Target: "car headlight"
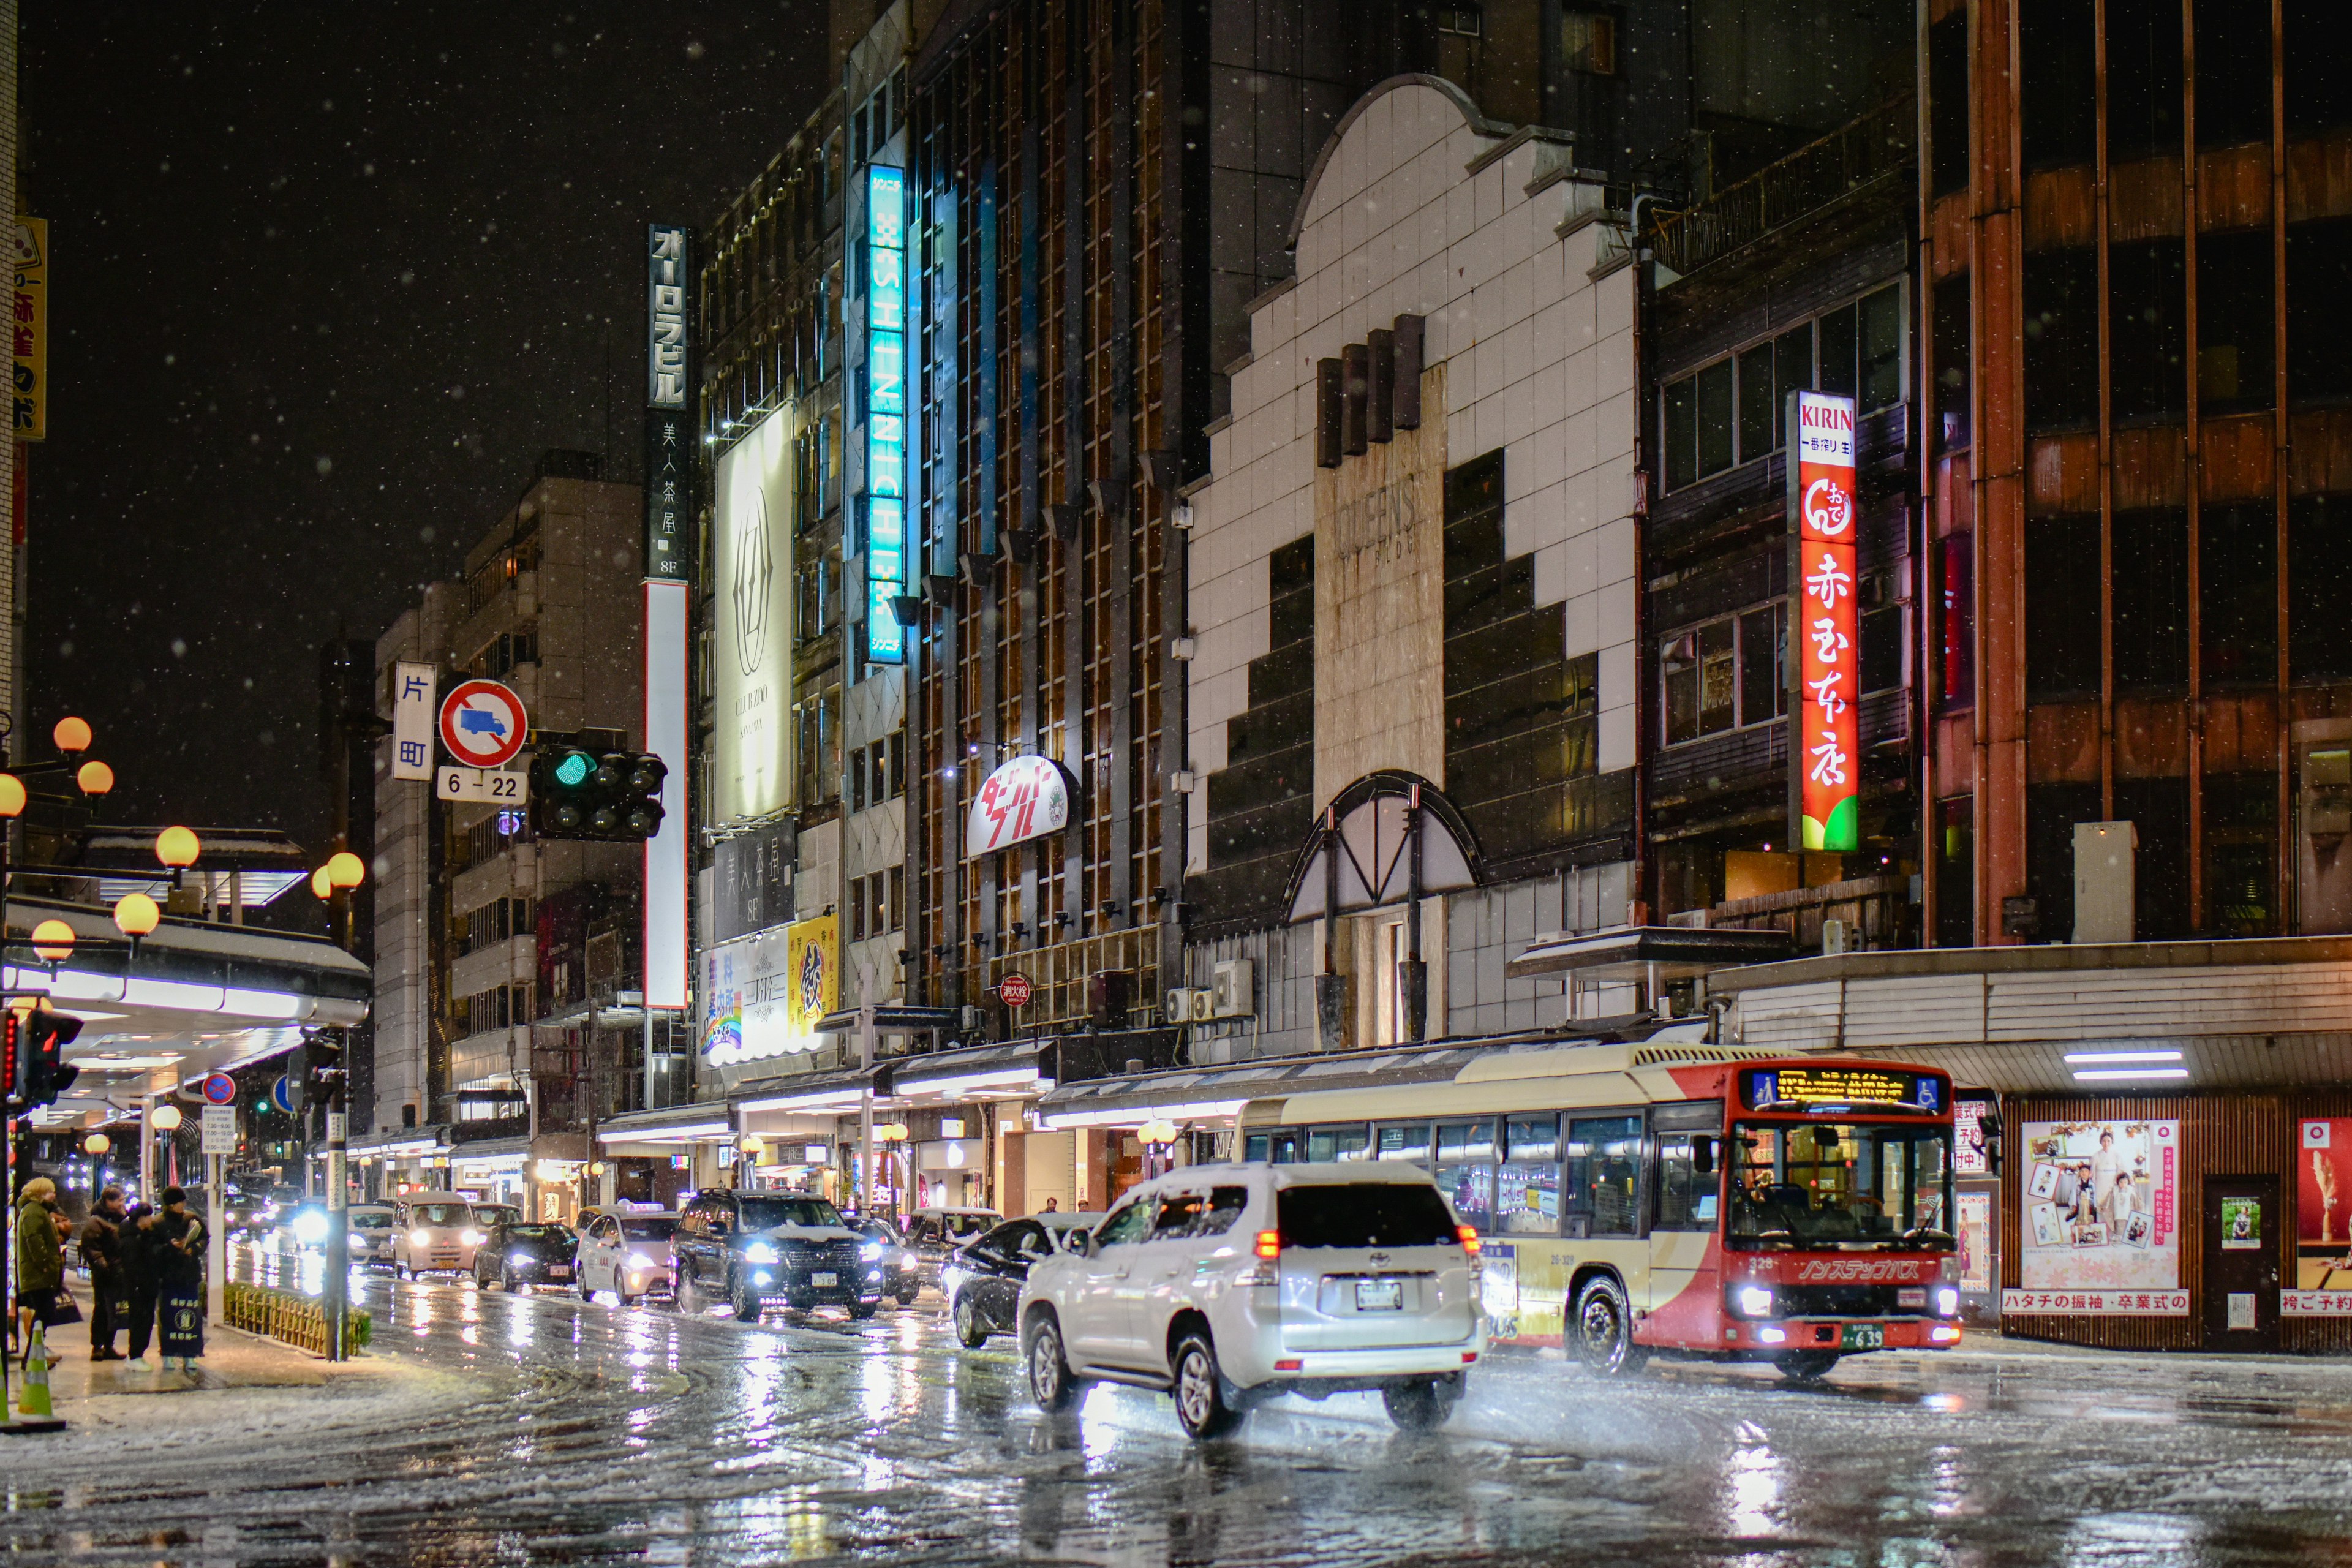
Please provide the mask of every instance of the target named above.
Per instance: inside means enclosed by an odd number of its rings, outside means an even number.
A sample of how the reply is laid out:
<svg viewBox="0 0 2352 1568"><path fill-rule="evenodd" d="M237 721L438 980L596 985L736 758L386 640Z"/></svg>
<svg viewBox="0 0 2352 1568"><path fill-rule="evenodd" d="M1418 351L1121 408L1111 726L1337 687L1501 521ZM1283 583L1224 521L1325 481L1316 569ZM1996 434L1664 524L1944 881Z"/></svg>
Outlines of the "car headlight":
<svg viewBox="0 0 2352 1568"><path fill-rule="evenodd" d="M627 1258L627 1263L635 1270L649 1270L656 1266L654 1260L648 1256L641 1252L631 1252Z"/></svg>
<svg viewBox="0 0 2352 1568"><path fill-rule="evenodd" d="M425 1229L412 1229L409 1237L413 1247L423 1248L429 1246L430 1238L428 1234Z"/></svg>
<svg viewBox="0 0 2352 1568"><path fill-rule="evenodd" d="M869 1241L860 1247L860 1258L870 1260L880 1258L884 1250L883 1244L877 1241Z"/></svg>
<svg viewBox="0 0 2352 1568"><path fill-rule="evenodd" d="M460 1239L463 1244L468 1246L480 1246L485 1239L483 1233L468 1227L461 1233Z"/></svg>
<svg viewBox="0 0 2352 1568"><path fill-rule="evenodd" d="M920 1260L919 1255L910 1250L901 1250L898 1258L898 1266L903 1269L914 1269L919 1266Z"/></svg>
<svg viewBox="0 0 2352 1568"><path fill-rule="evenodd" d="M1735 1294L1735 1310L1743 1317L1758 1319L1768 1318L1773 1315L1774 1293L1769 1288L1751 1285L1738 1287Z"/></svg>
<svg viewBox="0 0 2352 1568"><path fill-rule="evenodd" d="M1953 1286L1938 1286L1934 1292L1936 1313L1944 1317L1955 1317L1958 1315L1960 1305L1960 1294L1958 1289Z"/></svg>
<svg viewBox="0 0 2352 1568"><path fill-rule="evenodd" d="M328 1231L328 1220L324 1215L312 1211L306 1211L297 1215L292 1223L292 1228L297 1239L306 1244L318 1244L323 1242Z"/></svg>
<svg viewBox="0 0 2352 1568"><path fill-rule="evenodd" d="M744 1250L745 1260L754 1264L774 1264L780 1261L780 1255L774 1246L767 1242L755 1240L747 1245Z"/></svg>

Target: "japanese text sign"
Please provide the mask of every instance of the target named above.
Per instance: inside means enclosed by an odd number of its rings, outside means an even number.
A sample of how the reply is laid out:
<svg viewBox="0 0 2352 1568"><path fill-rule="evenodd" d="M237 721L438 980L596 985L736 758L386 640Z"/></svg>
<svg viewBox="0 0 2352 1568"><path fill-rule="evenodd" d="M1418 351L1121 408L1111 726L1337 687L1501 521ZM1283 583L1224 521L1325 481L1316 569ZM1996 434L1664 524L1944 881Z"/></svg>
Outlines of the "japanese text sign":
<svg viewBox="0 0 2352 1568"><path fill-rule="evenodd" d="M16 440L34 441L45 439L47 409L47 287L48 238L46 219L16 218L13 322L14 366L13 432Z"/></svg>
<svg viewBox="0 0 2352 1568"><path fill-rule="evenodd" d="M904 171L878 165L867 169L866 402L866 658L876 662L898 662L905 658L904 633L890 601L906 594L908 578L907 560L907 270Z"/></svg>
<svg viewBox="0 0 2352 1568"><path fill-rule="evenodd" d="M687 582L690 562L684 529L690 515L693 459L691 391L688 354L691 308L692 247L687 229L676 226L652 225L646 230L647 294L647 401L645 426L643 573L647 580Z"/></svg>
<svg viewBox="0 0 2352 1568"><path fill-rule="evenodd" d="M990 774L974 798L966 826L965 856L973 858L1064 829L1069 822L1069 795L1066 779L1059 766L1050 759L1034 755L1012 758Z"/></svg>
<svg viewBox="0 0 2352 1568"><path fill-rule="evenodd" d="M1848 852L1859 848L1859 637L1856 598L1855 403L1850 398L1801 391L1790 394L1788 425L1791 441L1790 493L1795 544L1791 635L1801 647L1790 715L1794 730L1790 752L1797 783L1791 790L1791 836L1808 851Z"/></svg>
<svg viewBox="0 0 2352 1568"><path fill-rule="evenodd" d="M395 779L426 780L434 774L434 740L437 711L437 676L434 665L402 661L394 667L392 690L393 720L393 752L391 776Z"/></svg>

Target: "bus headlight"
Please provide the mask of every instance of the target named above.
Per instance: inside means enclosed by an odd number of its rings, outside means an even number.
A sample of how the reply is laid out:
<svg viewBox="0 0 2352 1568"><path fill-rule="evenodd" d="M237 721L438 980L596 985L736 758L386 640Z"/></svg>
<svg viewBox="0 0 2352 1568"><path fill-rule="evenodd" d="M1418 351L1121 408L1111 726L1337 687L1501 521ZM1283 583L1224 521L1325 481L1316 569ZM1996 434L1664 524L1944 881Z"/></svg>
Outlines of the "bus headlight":
<svg viewBox="0 0 2352 1568"><path fill-rule="evenodd" d="M1768 1286L1744 1285L1737 1288L1734 1296L1734 1310L1740 1316L1755 1320L1772 1317L1775 1304L1773 1292Z"/></svg>
<svg viewBox="0 0 2352 1568"><path fill-rule="evenodd" d="M1956 1286L1944 1285L1936 1288L1934 1293L1935 1309L1937 1315L1948 1318L1958 1316L1960 1309L1960 1292Z"/></svg>

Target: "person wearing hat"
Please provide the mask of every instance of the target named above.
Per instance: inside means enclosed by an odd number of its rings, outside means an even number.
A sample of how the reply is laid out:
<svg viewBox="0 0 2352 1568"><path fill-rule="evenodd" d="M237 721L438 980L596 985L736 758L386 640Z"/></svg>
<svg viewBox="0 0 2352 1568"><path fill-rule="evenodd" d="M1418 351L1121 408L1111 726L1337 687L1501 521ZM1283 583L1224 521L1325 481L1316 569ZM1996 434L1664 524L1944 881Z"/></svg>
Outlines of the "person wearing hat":
<svg viewBox="0 0 2352 1568"><path fill-rule="evenodd" d="M177 1185L166 1187L162 1194L163 1214L152 1234L158 1284L160 1337L163 1369L194 1372L194 1360L202 1354L205 1272L207 1230L205 1221L187 1207L185 1191Z"/></svg>
<svg viewBox="0 0 2352 1568"><path fill-rule="evenodd" d="M22 1355L29 1360L32 1327L37 1319L46 1324L63 1281L64 1244L55 1216L57 1195L55 1185L47 1177L34 1177L23 1185L18 1200L15 1222L16 1243L18 1338Z"/></svg>

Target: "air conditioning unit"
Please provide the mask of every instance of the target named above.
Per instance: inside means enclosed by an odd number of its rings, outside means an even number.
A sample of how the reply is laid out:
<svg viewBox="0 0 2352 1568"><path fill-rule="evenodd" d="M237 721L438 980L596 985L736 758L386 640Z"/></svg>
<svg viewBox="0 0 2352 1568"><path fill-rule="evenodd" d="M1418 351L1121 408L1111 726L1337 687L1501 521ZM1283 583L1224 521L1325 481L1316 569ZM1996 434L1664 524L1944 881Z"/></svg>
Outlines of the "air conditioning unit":
<svg viewBox="0 0 2352 1568"><path fill-rule="evenodd" d="M1163 1020L1167 1024L1202 1023L1210 1019L1212 999L1210 992L1201 988L1179 987L1169 990L1166 995Z"/></svg>
<svg viewBox="0 0 2352 1568"><path fill-rule="evenodd" d="M1219 961L1213 966L1211 996L1213 1016L1222 1018L1251 1016L1255 1011L1255 986L1254 962L1247 960Z"/></svg>

